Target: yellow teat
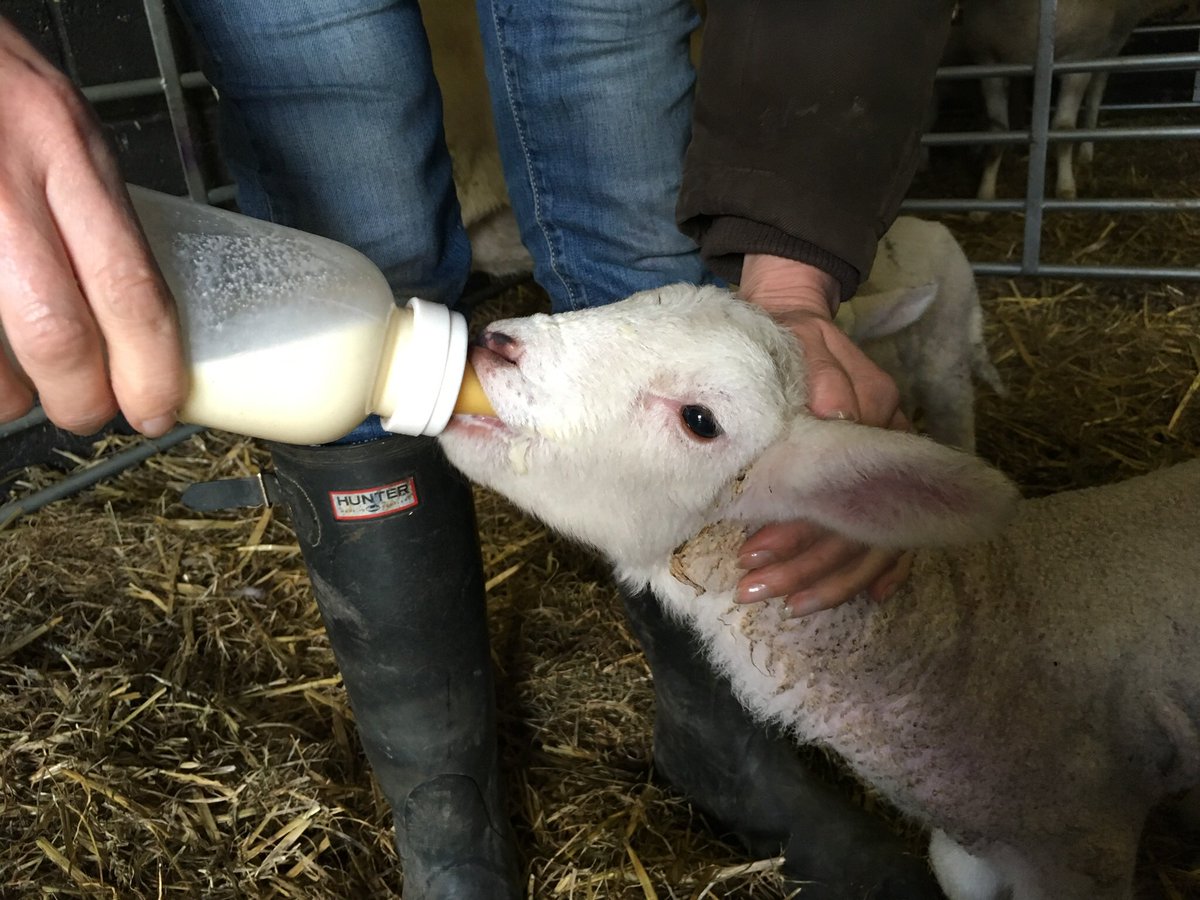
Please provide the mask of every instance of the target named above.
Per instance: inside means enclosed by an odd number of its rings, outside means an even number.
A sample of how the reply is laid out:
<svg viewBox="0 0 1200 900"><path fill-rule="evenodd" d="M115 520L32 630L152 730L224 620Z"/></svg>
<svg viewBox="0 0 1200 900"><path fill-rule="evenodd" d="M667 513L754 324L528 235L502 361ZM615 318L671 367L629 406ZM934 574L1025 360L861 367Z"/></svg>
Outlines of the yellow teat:
<svg viewBox="0 0 1200 900"><path fill-rule="evenodd" d="M473 368L468 361L463 374L462 384L454 408L454 413L459 413L494 417L496 414Z"/></svg>

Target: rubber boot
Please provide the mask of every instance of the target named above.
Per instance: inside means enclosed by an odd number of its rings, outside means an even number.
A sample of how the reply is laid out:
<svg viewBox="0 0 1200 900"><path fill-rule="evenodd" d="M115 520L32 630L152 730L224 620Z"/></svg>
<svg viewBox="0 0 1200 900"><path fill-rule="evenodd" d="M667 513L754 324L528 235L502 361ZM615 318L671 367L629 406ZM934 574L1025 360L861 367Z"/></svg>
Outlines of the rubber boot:
<svg viewBox="0 0 1200 900"><path fill-rule="evenodd" d="M626 594L624 599L629 621L651 667L655 692L654 764L658 774L684 795L724 834L737 837L757 859L784 854L783 875L804 885L799 897L823 900L930 900L943 897L924 858L906 852L898 838L884 825L806 767L791 739L753 720L734 696L728 679L717 675L707 662L700 644L684 624L670 618L650 593Z"/></svg>
<svg viewBox="0 0 1200 900"><path fill-rule="evenodd" d="M502 794L497 755L494 697L481 561L470 486L449 466L434 439L398 437L351 445L314 447L272 445L279 492L290 511L315 594L356 719L364 750L393 812L396 845L403 862L405 900L508 900L521 896L515 848Z"/></svg>

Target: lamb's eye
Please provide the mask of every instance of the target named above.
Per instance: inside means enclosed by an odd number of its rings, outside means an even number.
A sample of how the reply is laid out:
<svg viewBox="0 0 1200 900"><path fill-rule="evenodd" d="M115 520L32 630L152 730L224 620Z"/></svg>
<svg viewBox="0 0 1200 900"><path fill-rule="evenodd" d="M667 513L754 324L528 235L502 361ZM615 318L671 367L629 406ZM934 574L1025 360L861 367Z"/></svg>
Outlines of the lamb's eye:
<svg viewBox="0 0 1200 900"><path fill-rule="evenodd" d="M684 405L680 411L681 419L686 427L697 437L705 439L712 439L722 434L723 431L711 410L701 405Z"/></svg>

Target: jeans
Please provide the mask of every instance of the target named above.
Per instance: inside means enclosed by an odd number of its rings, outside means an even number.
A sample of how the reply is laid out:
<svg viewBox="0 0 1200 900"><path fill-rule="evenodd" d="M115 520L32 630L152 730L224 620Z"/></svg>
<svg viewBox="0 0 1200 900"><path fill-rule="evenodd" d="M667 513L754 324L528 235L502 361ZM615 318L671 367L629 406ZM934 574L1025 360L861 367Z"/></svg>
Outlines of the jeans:
<svg viewBox="0 0 1200 900"><path fill-rule="evenodd" d="M397 296L417 295L453 305L469 274L470 257L442 132L441 103L416 0L182 0L181 5L207 55L204 68L220 95L222 142L244 212L339 240L364 252L384 273ZM477 0L502 160L521 234L535 261L535 277L548 292L555 312L602 304L675 281L708 281L694 244L674 226L674 209L690 127L692 75L687 39L697 20L689 0Z"/></svg>

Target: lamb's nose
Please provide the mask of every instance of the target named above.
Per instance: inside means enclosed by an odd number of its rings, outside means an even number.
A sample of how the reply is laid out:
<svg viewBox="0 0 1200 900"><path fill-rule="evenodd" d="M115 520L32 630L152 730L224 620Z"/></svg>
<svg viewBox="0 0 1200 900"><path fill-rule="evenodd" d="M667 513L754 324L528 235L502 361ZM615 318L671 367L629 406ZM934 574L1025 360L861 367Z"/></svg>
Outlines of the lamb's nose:
<svg viewBox="0 0 1200 900"><path fill-rule="evenodd" d="M479 342L489 350L512 363L518 363L523 351L522 346L518 340L503 332L490 330L483 332Z"/></svg>

